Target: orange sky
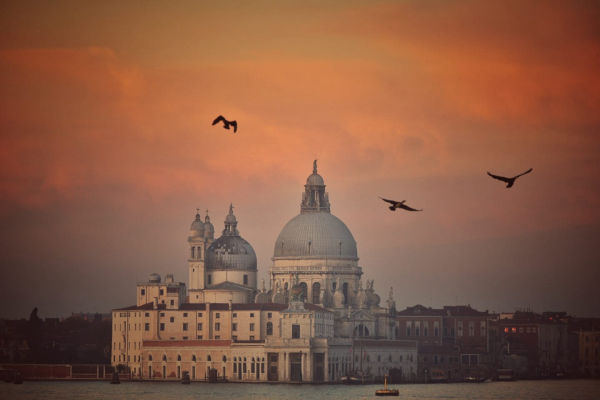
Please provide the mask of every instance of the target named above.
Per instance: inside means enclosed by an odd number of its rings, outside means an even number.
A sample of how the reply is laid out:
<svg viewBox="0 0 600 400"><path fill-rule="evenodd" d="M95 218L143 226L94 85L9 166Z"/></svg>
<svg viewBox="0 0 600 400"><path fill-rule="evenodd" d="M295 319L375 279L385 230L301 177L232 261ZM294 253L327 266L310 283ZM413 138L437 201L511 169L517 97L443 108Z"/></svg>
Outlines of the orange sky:
<svg viewBox="0 0 600 400"><path fill-rule="evenodd" d="M559 309L582 315L600 315L600 301L593 294L600 277L597 243L600 238L600 24L600 7L591 2L533 1L468 2L434 1L184 2L4 2L0 7L0 181L1 265L6 278L0 286L0 316L24 316L36 305L45 316L76 311L104 311L133 302L134 283L152 272L174 272L177 279L187 281L185 239L196 207L209 210L218 233L230 202L234 202L242 236L252 243L258 255L260 276L266 276L276 236L287 221L298 213L303 184L316 157L330 195L333 213L343 219L355 236L364 271L383 298L392 284L399 309L417 303L433 306L462 303L499 312L529 306L538 311ZM376 196L398 198L426 211L418 215L389 212ZM488 170L510 176L531 167L535 170L508 191L485 175ZM209 124L218 113L238 120L240 130L234 136Z"/></svg>

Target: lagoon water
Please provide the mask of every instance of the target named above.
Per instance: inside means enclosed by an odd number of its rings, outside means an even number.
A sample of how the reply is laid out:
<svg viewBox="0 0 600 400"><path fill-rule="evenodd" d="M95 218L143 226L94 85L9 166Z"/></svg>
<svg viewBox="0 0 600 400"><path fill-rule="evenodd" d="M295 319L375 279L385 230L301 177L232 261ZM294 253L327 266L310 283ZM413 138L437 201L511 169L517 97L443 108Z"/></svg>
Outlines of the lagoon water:
<svg viewBox="0 0 600 400"><path fill-rule="evenodd" d="M194 383L187 385L176 383L154 383L124 382L119 385L112 385L107 382L26 382L22 385L0 383L0 399L53 400L73 399L108 400L132 399L161 400L215 399L220 400L262 400L273 399L302 400L317 399L321 400L338 399L348 400L355 399L375 399L374 393L381 385L360 385L356 386L334 385L257 384L218 384ZM600 380L561 380L559 381L535 381L493 382L474 384L411 384L390 386L400 390L400 399L417 399L421 400L438 399L509 400L519 399L534 400L569 400L573 399L592 400L600 400Z"/></svg>

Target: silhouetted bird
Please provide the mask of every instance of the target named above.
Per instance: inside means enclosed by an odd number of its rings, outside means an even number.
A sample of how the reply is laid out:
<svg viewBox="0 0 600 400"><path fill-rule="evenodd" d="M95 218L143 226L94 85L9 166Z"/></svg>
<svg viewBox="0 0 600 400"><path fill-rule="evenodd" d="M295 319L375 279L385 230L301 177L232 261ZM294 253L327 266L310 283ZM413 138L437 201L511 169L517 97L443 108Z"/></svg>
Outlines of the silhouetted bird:
<svg viewBox="0 0 600 400"><path fill-rule="evenodd" d="M394 200L390 200L383 198L380 197L382 200L391 204L393 204L388 208L392 211L394 211L398 208L401 208L410 211L423 211L422 209L418 210L410 207L404 204L407 201L405 200L399 202Z"/></svg>
<svg viewBox="0 0 600 400"><path fill-rule="evenodd" d="M212 125L214 125L222 121L224 125L224 129L230 129L230 126L233 126L234 134L237 130L237 123L234 119L234 121L229 121L225 119L222 115L219 115L212 123Z"/></svg>
<svg viewBox="0 0 600 400"><path fill-rule="evenodd" d="M521 176L529 173L532 172L533 168L530 168L530 169L520 174L510 178L505 177L492 174L493 173L487 172L489 176L495 179L500 180L507 183L506 189L507 188L509 188L513 186L515 182L515 180Z"/></svg>

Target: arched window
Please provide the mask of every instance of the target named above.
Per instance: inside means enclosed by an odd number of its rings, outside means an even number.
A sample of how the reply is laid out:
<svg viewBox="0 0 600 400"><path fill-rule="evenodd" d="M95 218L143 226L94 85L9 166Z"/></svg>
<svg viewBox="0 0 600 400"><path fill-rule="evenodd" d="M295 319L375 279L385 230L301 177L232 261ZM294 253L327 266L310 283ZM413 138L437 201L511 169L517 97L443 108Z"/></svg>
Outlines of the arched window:
<svg viewBox="0 0 600 400"><path fill-rule="evenodd" d="M211 358L210 353L207 357L207 361L210 361L208 362L212 361Z"/></svg>
<svg viewBox="0 0 600 400"><path fill-rule="evenodd" d="M305 282L301 282L300 285L299 285L302 291L300 297L301 295L301 300L304 301L307 297L307 285Z"/></svg>
<svg viewBox="0 0 600 400"><path fill-rule="evenodd" d="M267 322L266 327L266 335L271 336L269 335L273 335L273 326L272 322Z"/></svg>
<svg viewBox="0 0 600 400"><path fill-rule="evenodd" d="M228 361L227 360L226 356L224 355L223 354L222 361L224 362Z"/></svg>
<svg viewBox="0 0 600 400"><path fill-rule="evenodd" d="M181 361L181 355L178 355L177 357L177 361Z"/></svg>
<svg viewBox="0 0 600 400"><path fill-rule="evenodd" d="M369 332L368 328L364 325L363 324L359 324L354 330L354 336L362 337L365 336L369 336Z"/></svg>
<svg viewBox="0 0 600 400"><path fill-rule="evenodd" d="M345 305L348 304L348 283L346 282L344 282L342 288L343 293L344 297L344 303Z"/></svg>
<svg viewBox="0 0 600 400"><path fill-rule="evenodd" d="M192 361L195 362L197 361L196 356L197 355L192 355Z"/></svg>
<svg viewBox="0 0 600 400"><path fill-rule="evenodd" d="M167 361L167 356L165 355L162 356L162 361Z"/></svg>
<svg viewBox="0 0 600 400"><path fill-rule="evenodd" d="M320 284L319 282L315 282L312 286L312 303L315 304L319 304L320 302Z"/></svg>
<svg viewBox="0 0 600 400"><path fill-rule="evenodd" d="M148 358L149 356L149 361L152 361L153 360L152 355L153 354L149 354Z"/></svg>
<svg viewBox="0 0 600 400"><path fill-rule="evenodd" d="M191 247L191 257L192 259L195 258L195 247Z"/></svg>

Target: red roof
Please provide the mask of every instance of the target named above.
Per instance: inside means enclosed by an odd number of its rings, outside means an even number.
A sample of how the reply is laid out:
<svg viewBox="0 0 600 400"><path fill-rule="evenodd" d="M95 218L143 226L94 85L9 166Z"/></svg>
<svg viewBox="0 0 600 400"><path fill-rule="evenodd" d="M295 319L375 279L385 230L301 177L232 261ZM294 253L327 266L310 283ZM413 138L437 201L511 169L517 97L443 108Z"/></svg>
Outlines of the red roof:
<svg viewBox="0 0 600 400"><path fill-rule="evenodd" d="M226 347L231 345L232 341L230 340L152 340L148 341L143 341L143 346L146 347L213 347L217 346Z"/></svg>

